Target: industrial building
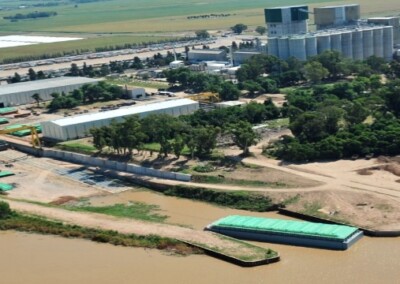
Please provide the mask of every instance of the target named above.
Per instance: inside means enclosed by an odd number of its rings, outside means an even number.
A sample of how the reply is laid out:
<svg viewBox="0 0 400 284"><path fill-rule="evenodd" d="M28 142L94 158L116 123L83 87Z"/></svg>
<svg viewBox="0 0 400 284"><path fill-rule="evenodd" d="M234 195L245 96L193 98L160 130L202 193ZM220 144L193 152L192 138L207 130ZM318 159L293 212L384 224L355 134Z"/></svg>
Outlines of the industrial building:
<svg viewBox="0 0 400 284"><path fill-rule="evenodd" d="M193 49L195 50L190 50L188 53L188 61L191 63L196 63L204 61L227 61L227 53L225 50L221 49Z"/></svg>
<svg viewBox="0 0 400 284"><path fill-rule="evenodd" d="M241 50L234 52L232 56L233 56L233 66L237 66L242 64L253 56L261 54L261 52L257 51L244 51Z"/></svg>
<svg viewBox="0 0 400 284"><path fill-rule="evenodd" d="M170 100L125 108L103 112L93 113L76 116L68 117L41 123L43 136L46 139L56 141L63 141L81 138L88 136L91 128L109 125L114 120L120 123L126 117L134 115L139 115L139 117L144 117L150 114L167 114L175 116L190 114L199 109L199 103L189 99L178 99L174 100Z"/></svg>
<svg viewBox="0 0 400 284"><path fill-rule="evenodd" d="M330 28L348 25L353 25L357 23L361 16L360 11L360 4L347 4L349 5L330 6L320 7L314 8L314 20L317 30L325 29Z"/></svg>
<svg viewBox="0 0 400 284"><path fill-rule="evenodd" d="M293 34L305 33L308 31L308 27L307 22L309 17L308 13L308 6L290 6L288 7L278 7L268 8L264 10L265 17L265 21L267 26L267 33L268 37L276 37L288 35Z"/></svg>
<svg viewBox="0 0 400 284"><path fill-rule="evenodd" d="M51 96L52 93L67 93L79 88L86 84L93 84L98 82L101 80L82 77L59 77L55 78L40 80L4 85L0 86L0 107L4 107L20 105L33 103L36 101L31 97L37 93L43 101L47 101L53 99Z"/></svg>
<svg viewBox="0 0 400 284"><path fill-rule="evenodd" d="M393 57L393 26L377 26L363 25L361 26L347 27L340 29L335 29L320 31L313 33L282 37L272 37L268 39L268 54L272 55L284 60L290 57L294 57L304 61L308 58L320 54L326 50L335 50L340 52L346 58L357 60L363 60L373 55L383 58L389 62Z"/></svg>
<svg viewBox="0 0 400 284"><path fill-rule="evenodd" d="M128 94L129 98L136 100L146 99L146 92L144 88L133 88L128 90Z"/></svg>
<svg viewBox="0 0 400 284"><path fill-rule="evenodd" d="M394 44L400 46L400 17L398 16L395 16L391 17L378 17L368 18L367 21L368 24L378 25L387 26L392 26L393 28L393 36Z"/></svg>
<svg viewBox="0 0 400 284"><path fill-rule="evenodd" d="M278 243L291 245L313 247L338 250L346 250L363 236L363 232L354 227L341 225L335 225L309 222L253 217L233 215L218 220L205 228L208 230L226 235L236 238L250 240Z"/></svg>

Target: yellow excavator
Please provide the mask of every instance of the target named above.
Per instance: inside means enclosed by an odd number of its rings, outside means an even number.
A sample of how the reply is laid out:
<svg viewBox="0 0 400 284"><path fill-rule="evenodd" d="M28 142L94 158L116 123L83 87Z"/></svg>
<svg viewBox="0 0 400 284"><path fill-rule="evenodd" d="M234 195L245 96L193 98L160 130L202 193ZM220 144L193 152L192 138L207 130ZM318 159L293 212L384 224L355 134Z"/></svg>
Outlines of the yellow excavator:
<svg viewBox="0 0 400 284"><path fill-rule="evenodd" d="M2 129L0 130L0 134L8 134L23 130L30 130L31 136L31 141L32 147L37 148L41 148L41 144L36 127L34 126L24 125L19 127L7 129Z"/></svg>

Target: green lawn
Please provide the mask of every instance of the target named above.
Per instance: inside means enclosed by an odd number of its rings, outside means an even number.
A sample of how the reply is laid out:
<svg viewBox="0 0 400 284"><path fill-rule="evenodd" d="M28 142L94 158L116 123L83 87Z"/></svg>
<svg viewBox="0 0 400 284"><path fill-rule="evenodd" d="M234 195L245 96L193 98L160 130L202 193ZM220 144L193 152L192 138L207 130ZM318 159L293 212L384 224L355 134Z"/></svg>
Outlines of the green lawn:
<svg viewBox="0 0 400 284"><path fill-rule="evenodd" d="M66 142L60 143L56 145L56 148L58 148L65 151L75 152L85 154L93 154L97 152L97 150L94 146L81 142L74 141L70 142Z"/></svg>
<svg viewBox="0 0 400 284"><path fill-rule="evenodd" d="M151 205L143 203L135 202L136 203L122 204L118 204L107 206L68 206L67 209L78 211L81 211L97 213L109 215L119 217L129 218L147 221L156 222L162 222L169 217L167 216L158 214L159 207L155 205Z"/></svg>

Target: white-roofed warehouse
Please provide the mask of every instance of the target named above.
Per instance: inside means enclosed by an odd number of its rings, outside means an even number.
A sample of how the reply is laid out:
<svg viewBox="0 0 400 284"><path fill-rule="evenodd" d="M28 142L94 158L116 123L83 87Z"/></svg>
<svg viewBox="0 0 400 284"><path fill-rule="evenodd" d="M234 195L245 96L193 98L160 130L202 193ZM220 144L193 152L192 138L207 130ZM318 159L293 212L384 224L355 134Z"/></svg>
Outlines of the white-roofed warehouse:
<svg viewBox="0 0 400 284"><path fill-rule="evenodd" d="M43 101L52 100L51 93L67 93L79 88L86 84L91 84L99 82L101 80L82 77L58 77L56 78L47 79L11 84L0 86L0 106L4 107L20 105L34 103L35 101L32 97L33 94L38 93Z"/></svg>
<svg viewBox="0 0 400 284"><path fill-rule="evenodd" d="M113 119L118 122L123 120L123 118L133 115L138 115L142 118L150 114L167 114L175 116L190 114L199 109L199 103L189 99L176 99L159 102L108 111L68 117L41 123L42 129L43 137L50 140L63 141L81 138L87 136L91 128L105 126L110 124Z"/></svg>

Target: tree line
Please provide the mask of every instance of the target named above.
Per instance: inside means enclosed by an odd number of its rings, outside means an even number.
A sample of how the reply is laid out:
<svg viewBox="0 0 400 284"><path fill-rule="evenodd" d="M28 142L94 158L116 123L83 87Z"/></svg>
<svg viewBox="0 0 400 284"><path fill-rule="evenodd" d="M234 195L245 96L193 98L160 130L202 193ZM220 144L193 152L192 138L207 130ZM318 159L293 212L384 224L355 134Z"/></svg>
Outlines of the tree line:
<svg viewBox="0 0 400 284"><path fill-rule="evenodd" d="M292 91L287 97L289 102L284 107L290 119L290 129L295 137L285 136L277 143L271 153L282 159L290 161L310 161L315 160L366 157L377 155L400 155L400 79L391 80L383 84L380 76L373 75L369 77L358 76L351 82L340 82L326 86L316 85L309 89Z"/></svg>
<svg viewBox="0 0 400 284"><path fill-rule="evenodd" d="M107 83L107 82L102 81L95 84L86 84L79 88L73 91L68 94L62 93L63 94L57 93L50 94L53 98L47 108L51 111L55 111L59 109L69 109L85 104L89 103L93 103L97 101L108 101L113 100L120 99L126 96L125 90L119 86Z"/></svg>
<svg viewBox="0 0 400 284"><path fill-rule="evenodd" d="M165 157L172 153L179 158L185 148L189 151L191 158L198 157L202 158L210 156L217 145L217 140L220 135L230 135L234 143L242 150L244 155L248 155L250 146L256 144L259 139L258 134L253 130L252 125L263 121L266 119L276 118L281 115L279 111L269 99L264 104L252 103L242 107L221 108L207 112L200 110L190 115L182 116L178 118L165 114L152 114L141 119L137 116L132 116L127 118L122 122L113 121L110 125L91 129L90 133L93 137L94 146L101 152L105 147L120 155L132 154L134 150L141 151L145 143L158 143L160 146L159 157Z"/></svg>
<svg viewBox="0 0 400 284"><path fill-rule="evenodd" d="M36 11L31 13L25 14L18 13L12 16L4 16L3 19L9 20L13 22L15 22L19 20L32 19L49 17L53 16L57 16L57 12L51 11L47 11L49 12L44 11L40 12Z"/></svg>

